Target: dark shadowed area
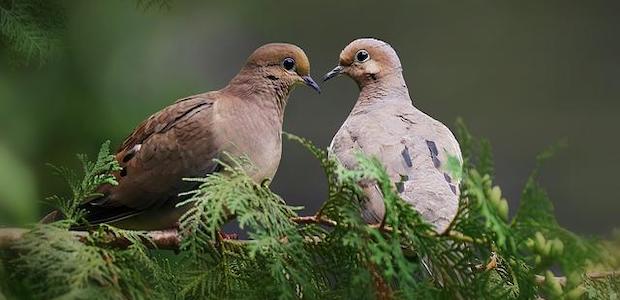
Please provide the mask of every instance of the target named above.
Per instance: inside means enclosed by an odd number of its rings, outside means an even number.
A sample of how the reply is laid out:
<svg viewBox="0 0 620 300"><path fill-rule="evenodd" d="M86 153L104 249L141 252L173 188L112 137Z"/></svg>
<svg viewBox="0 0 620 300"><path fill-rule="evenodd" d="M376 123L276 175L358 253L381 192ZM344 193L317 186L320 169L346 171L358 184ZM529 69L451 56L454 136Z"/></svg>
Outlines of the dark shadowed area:
<svg viewBox="0 0 620 300"><path fill-rule="evenodd" d="M620 110L620 2L578 1L499 2L491 1L444 2L426 1L173 1L168 9L138 9L134 1L65 1L66 30L60 41L63 49L57 58L43 65L15 66L8 52L0 47L0 198L32 204L51 194L64 192L64 185L44 163L77 166L74 153L94 154L103 141L110 139L115 148L136 125L152 113L182 97L223 87L255 48L266 42L291 42L305 49L312 63L311 75L318 80L337 63L340 50L355 38L374 37L388 41L399 54L415 106L452 128L457 117L462 117L476 135L489 138L493 146L496 165L496 181L514 206L539 152L558 141L566 140L568 146L546 164L542 172L543 183L555 205L560 224L581 233L606 234L619 225L620 199L616 171L620 169L618 129L617 121ZM285 130L307 138L325 148L356 101L358 89L351 79L339 78L322 85L322 95L301 87L293 92L285 115ZM286 141L282 161L272 188L292 205L303 205L312 213L326 197L326 183L319 165L300 145ZM33 221L37 216L23 216Z"/></svg>

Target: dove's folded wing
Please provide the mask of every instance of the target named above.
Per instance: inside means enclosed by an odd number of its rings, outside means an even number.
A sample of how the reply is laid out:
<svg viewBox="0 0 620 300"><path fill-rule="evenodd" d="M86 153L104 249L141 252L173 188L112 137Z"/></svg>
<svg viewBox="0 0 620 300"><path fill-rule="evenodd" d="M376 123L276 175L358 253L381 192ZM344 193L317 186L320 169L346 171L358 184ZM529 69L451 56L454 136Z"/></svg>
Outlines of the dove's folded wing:
<svg viewBox="0 0 620 300"><path fill-rule="evenodd" d="M104 196L89 201L81 206L88 211L87 219L92 223L109 222L117 218L133 216L144 210L161 206L168 200L175 197L187 184L182 181L182 177L189 177L193 172L195 176L204 176L217 166L212 160L217 154L217 149L210 144L211 132L207 123L212 122L210 115L215 98L208 93L183 99L152 115L138 126L121 145L116 154L116 158L122 169L114 174L119 184L117 186L107 185L100 187L99 191ZM201 159L202 165L191 165L192 153L210 154ZM188 169L193 169L192 172L188 173Z"/></svg>

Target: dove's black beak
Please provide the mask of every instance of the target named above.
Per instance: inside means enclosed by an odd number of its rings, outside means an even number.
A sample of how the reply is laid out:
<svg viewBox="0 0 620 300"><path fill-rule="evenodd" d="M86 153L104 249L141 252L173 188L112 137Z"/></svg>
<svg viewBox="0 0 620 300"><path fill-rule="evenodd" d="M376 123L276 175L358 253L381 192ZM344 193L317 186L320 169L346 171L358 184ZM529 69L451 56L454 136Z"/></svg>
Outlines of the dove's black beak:
<svg viewBox="0 0 620 300"><path fill-rule="evenodd" d="M302 76L304 83L305 84L313 89L319 93L321 93L321 90L318 84L309 76Z"/></svg>
<svg viewBox="0 0 620 300"><path fill-rule="evenodd" d="M339 75L343 73L344 69L345 68L339 65L337 66L329 72L323 77L323 81L326 81Z"/></svg>

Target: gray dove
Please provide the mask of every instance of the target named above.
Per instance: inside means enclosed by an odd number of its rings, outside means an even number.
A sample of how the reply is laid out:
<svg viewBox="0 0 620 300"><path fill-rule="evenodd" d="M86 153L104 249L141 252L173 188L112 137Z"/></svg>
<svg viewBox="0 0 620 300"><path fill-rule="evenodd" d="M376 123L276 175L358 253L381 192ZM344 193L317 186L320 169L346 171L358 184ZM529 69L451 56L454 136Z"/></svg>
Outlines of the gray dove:
<svg viewBox="0 0 620 300"><path fill-rule="evenodd" d="M353 41L340 54L339 65L325 75L324 80L328 80L342 74L346 74L358 84L360 91L358 99L350 114L334 137L329 148L329 153L347 168L354 169L357 163L355 155L359 152L376 157L383 163L395 187L404 201L408 202L429 222L441 233L445 230L457 212L459 197L459 179L453 177L447 166L449 156L457 159L459 167L463 163L460 148L453 134L445 125L422 112L413 105L406 83L403 77L401 63L394 49L388 43L375 39L366 38ZM374 183L360 182L367 199L362 215L367 223L382 223L385 213L382 194Z"/></svg>
<svg viewBox="0 0 620 300"><path fill-rule="evenodd" d="M215 158L225 159L222 154L227 153L234 157L247 156L255 167L248 170L250 176L257 182L274 177L280 161L282 144L281 137L284 111L290 93L295 85L304 84L319 92L319 87L311 77L309 60L303 50L295 45L280 43L263 45L252 53L239 73L222 89L184 98L154 114L140 124L122 144L115 155L122 169L114 174L119 184L115 186L109 185L102 186L99 191L104 195L81 205L87 212L86 218L91 224L115 222L116 226L132 229L148 230L170 228L177 222L184 209L175 207L178 194L192 187L181 179L189 177L202 177L219 170ZM57 211L45 217L45 222L61 218Z"/></svg>

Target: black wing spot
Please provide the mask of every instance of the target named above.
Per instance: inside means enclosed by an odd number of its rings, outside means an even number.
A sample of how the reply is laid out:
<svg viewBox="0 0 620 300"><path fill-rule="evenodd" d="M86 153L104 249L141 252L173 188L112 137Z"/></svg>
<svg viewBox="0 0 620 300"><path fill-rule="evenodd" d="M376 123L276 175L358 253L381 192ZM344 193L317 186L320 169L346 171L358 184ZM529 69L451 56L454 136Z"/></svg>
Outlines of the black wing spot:
<svg viewBox="0 0 620 300"><path fill-rule="evenodd" d="M438 151L436 145L434 141L431 141L427 140L426 142L431 154L431 156L438 156Z"/></svg>
<svg viewBox="0 0 620 300"><path fill-rule="evenodd" d="M433 164L435 168L438 168L442 165L441 164L440 160L436 157L432 157Z"/></svg>
<svg viewBox="0 0 620 300"><path fill-rule="evenodd" d="M431 157L433 162L434 167L439 168L441 165L441 163L439 159L438 158L438 152L437 147L434 141L432 141L426 140L427 146L429 148Z"/></svg>
<svg viewBox="0 0 620 300"><path fill-rule="evenodd" d="M449 183L451 183L452 182L451 178L447 173L443 173L444 177L445 180Z"/></svg>
<svg viewBox="0 0 620 300"><path fill-rule="evenodd" d="M457 195L457 193L456 186L452 184L449 185L452 192L456 195Z"/></svg>
<svg viewBox="0 0 620 300"><path fill-rule="evenodd" d="M125 163L126 163L134 157L135 153L129 152L131 153L129 153L123 157L122 162Z"/></svg>
<svg viewBox="0 0 620 300"><path fill-rule="evenodd" d="M401 153L401 155L402 155L406 165L411 168L413 166L411 157L410 156L409 151L407 146L405 146Z"/></svg>
<svg viewBox="0 0 620 300"><path fill-rule="evenodd" d="M274 81L279 79L279 78L273 75L269 75L265 77L267 78Z"/></svg>
<svg viewBox="0 0 620 300"><path fill-rule="evenodd" d="M127 152L125 156L122 158L122 162L125 163L126 163L132 159L133 158L134 158L137 152L134 146L134 148Z"/></svg>

